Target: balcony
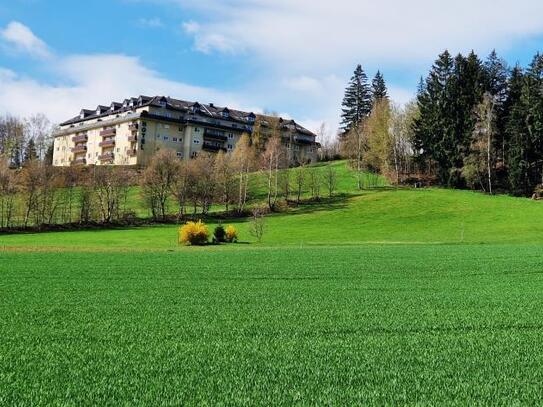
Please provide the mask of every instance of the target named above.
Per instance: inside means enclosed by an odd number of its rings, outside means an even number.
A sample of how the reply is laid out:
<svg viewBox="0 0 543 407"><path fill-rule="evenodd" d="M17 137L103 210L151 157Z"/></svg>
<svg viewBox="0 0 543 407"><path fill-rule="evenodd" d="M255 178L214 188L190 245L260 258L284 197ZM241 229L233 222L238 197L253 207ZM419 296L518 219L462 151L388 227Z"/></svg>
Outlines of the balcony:
<svg viewBox="0 0 543 407"><path fill-rule="evenodd" d="M71 161L71 165L85 165L86 163L86 159L83 157L78 157L80 158L75 158L75 159Z"/></svg>
<svg viewBox="0 0 543 407"><path fill-rule="evenodd" d="M100 132L100 136L103 137L113 136L116 135L116 128L108 128L101 131Z"/></svg>
<svg viewBox="0 0 543 407"><path fill-rule="evenodd" d="M128 137L128 142L133 143L137 142L137 137L136 135L132 135Z"/></svg>
<svg viewBox="0 0 543 407"><path fill-rule="evenodd" d="M99 147L103 148L114 147L115 145L116 144L114 139L107 139L109 140L105 140L99 143Z"/></svg>
<svg viewBox="0 0 543 407"><path fill-rule="evenodd" d="M87 151L87 146L85 145L81 145L81 144L79 145L74 146L76 147L71 148L71 152L74 153L83 153Z"/></svg>
<svg viewBox="0 0 543 407"><path fill-rule="evenodd" d="M134 122L133 122L129 124L129 127L128 125L130 131L136 131L140 128L139 127L138 123Z"/></svg>
<svg viewBox="0 0 543 407"><path fill-rule="evenodd" d="M220 145L213 143L211 143L204 141L202 149L206 151L217 152L221 150L225 151L226 152L227 151L226 148L225 148Z"/></svg>
<svg viewBox="0 0 543 407"><path fill-rule="evenodd" d="M207 138L223 141L226 141L227 139L225 132L217 130L209 129L206 128L204 133L204 137Z"/></svg>
<svg viewBox="0 0 543 407"><path fill-rule="evenodd" d="M108 153L101 154L98 158L101 162L112 162L114 159L114 155L112 152L108 152Z"/></svg>
<svg viewBox="0 0 543 407"><path fill-rule="evenodd" d="M88 137L87 133L80 133L72 138L72 142L77 143L86 143L88 139Z"/></svg>
<svg viewBox="0 0 543 407"><path fill-rule="evenodd" d="M312 145L315 141L314 137L308 136L297 135L295 136L294 137L294 141L297 143L302 144Z"/></svg>
<svg viewBox="0 0 543 407"><path fill-rule="evenodd" d="M126 154L127 154L128 157L135 157L137 156L137 152L134 148L133 150L128 150Z"/></svg>

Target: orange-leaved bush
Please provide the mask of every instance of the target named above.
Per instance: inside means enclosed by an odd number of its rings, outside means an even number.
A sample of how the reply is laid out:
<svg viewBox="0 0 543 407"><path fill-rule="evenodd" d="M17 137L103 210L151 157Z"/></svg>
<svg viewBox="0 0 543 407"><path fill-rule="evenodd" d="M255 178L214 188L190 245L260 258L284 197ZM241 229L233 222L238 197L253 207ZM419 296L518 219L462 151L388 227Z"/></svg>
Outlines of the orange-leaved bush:
<svg viewBox="0 0 543 407"><path fill-rule="evenodd" d="M226 241L230 243L235 242L237 242L238 237L238 233L236 229L233 225L228 225L226 228L225 233L226 231Z"/></svg>
<svg viewBox="0 0 543 407"><path fill-rule="evenodd" d="M179 244L192 245L203 245L207 244L209 236L209 231L207 226L200 220L197 222L188 222L184 225L179 228Z"/></svg>

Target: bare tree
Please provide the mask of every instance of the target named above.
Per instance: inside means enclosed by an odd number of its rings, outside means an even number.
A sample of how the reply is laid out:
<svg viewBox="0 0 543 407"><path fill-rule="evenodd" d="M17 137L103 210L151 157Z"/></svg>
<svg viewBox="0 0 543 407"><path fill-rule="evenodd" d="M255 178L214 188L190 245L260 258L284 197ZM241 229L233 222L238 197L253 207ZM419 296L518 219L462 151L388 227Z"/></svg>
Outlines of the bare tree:
<svg viewBox="0 0 543 407"><path fill-rule="evenodd" d="M307 167L308 178L308 183L312 198L316 200L320 200L321 196L321 191L322 177L319 168L315 167Z"/></svg>
<svg viewBox="0 0 543 407"><path fill-rule="evenodd" d="M258 243L261 243L265 232L266 227L265 216L265 210L261 208L254 208L252 212L250 227L249 231L252 236L256 238Z"/></svg>
<svg viewBox="0 0 543 407"><path fill-rule="evenodd" d="M127 170L121 167L107 166L98 166L94 168L93 179L93 187L97 202L97 206L100 214L101 221L105 223L110 223L120 219L124 213L123 212L126 201L128 190L132 180L132 174Z"/></svg>
<svg viewBox="0 0 543 407"><path fill-rule="evenodd" d="M279 120L274 118L272 122L272 133L266 142L265 149L262 156L262 168L265 172L267 180L267 200L269 209L273 211L275 207L279 190L279 171L284 154L283 147L281 143L281 136L279 126Z"/></svg>
<svg viewBox="0 0 543 407"><path fill-rule="evenodd" d="M335 168L331 164L327 164L325 170L325 179L329 197L332 197L336 189L337 183L337 173Z"/></svg>
<svg viewBox="0 0 543 407"><path fill-rule="evenodd" d="M165 221L167 214L167 202L172 193L172 189L175 183L180 170L180 162L173 150L159 150L153 157L144 172L140 183L143 196L155 220L161 219Z"/></svg>
<svg viewBox="0 0 543 407"><path fill-rule="evenodd" d="M301 198L301 197L306 180L306 170L305 165L304 163L300 163L300 164L294 171L294 179L296 190L296 194L297 202L299 205Z"/></svg>
<svg viewBox="0 0 543 407"><path fill-rule="evenodd" d="M26 137L29 141L31 139L35 141L36 151L38 159L43 160L45 156L48 146L51 142L51 138L52 126L48 118L43 114L39 113L29 117L29 118L25 120L25 129Z"/></svg>
<svg viewBox="0 0 543 407"><path fill-rule="evenodd" d="M225 153L220 150L215 159L215 172L214 177L216 184L217 193L220 203L224 204L227 212L229 209L229 205L234 201L236 186L236 171L234 165L232 153Z"/></svg>
<svg viewBox="0 0 543 407"><path fill-rule="evenodd" d="M9 168L9 163L7 159L0 157L0 229L11 227L15 208L15 199L17 192L17 181L15 172Z"/></svg>
<svg viewBox="0 0 543 407"><path fill-rule="evenodd" d="M365 132L366 128L366 119L362 119L361 121L352 126L352 127L348 133L344 135L341 147L343 155L349 159L351 166L356 172L358 189L362 189L362 177L364 153L367 145L367 141Z"/></svg>
<svg viewBox="0 0 543 407"><path fill-rule="evenodd" d="M236 146L233 152L233 158L234 168L236 169L238 180L238 198L237 209L240 214L244 211L247 200L248 193L250 172L253 170L256 157L254 149L251 145L249 136L247 134L243 134L236 144Z"/></svg>

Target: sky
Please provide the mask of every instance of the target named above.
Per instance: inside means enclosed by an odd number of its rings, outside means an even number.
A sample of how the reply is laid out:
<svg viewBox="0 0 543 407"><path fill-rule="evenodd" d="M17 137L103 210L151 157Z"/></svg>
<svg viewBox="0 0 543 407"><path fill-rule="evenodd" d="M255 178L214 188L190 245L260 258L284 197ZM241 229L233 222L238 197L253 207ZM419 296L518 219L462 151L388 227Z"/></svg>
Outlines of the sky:
<svg viewBox="0 0 543 407"><path fill-rule="evenodd" d="M483 58L494 49L511 64L527 65L535 53L543 49L543 2L539 0L460 0L445 2L438 0L196 0L92 0L88 1L58 0L0 0L0 114L26 116L41 112L57 123L77 115L81 108L93 109L98 105L140 95L163 95L257 112L272 111L299 122L315 132L324 121L330 132L336 132L340 118L340 107L344 89L357 64L361 64L371 80L378 69L384 74L392 99L401 105L413 98L419 78L426 75L437 55L446 49L453 53L475 51Z"/></svg>

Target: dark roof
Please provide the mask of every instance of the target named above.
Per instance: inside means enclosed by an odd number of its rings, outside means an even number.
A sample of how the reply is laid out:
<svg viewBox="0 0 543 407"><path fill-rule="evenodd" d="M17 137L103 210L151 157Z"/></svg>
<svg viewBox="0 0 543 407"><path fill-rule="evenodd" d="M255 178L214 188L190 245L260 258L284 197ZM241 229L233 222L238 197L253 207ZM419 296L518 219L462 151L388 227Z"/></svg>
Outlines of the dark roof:
<svg viewBox="0 0 543 407"><path fill-rule="evenodd" d="M96 109L92 110L83 109L79 115L60 124L62 126L68 125L117 113L129 111L135 108L148 106L152 105L158 107L165 103L168 108L180 111L189 115L196 114L209 117L248 124L252 124L257 115L253 112L246 112L228 108L223 106L219 107L212 103L208 104L202 104L198 102L191 102L164 96L155 96L153 97L140 95L139 97L126 98L123 103L113 102L108 107L99 105L99 108L103 108L103 113L96 115ZM314 135L312 132L299 125L293 120L286 120L279 118L283 127L292 127L298 132L310 135ZM258 115L265 120L272 116L262 115ZM224 111L228 113L228 119L223 115ZM83 112L85 113L85 118L80 118ZM129 107L131 101L134 107ZM193 109L198 108L196 113ZM110 107L114 108L113 112Z"/></svg>

